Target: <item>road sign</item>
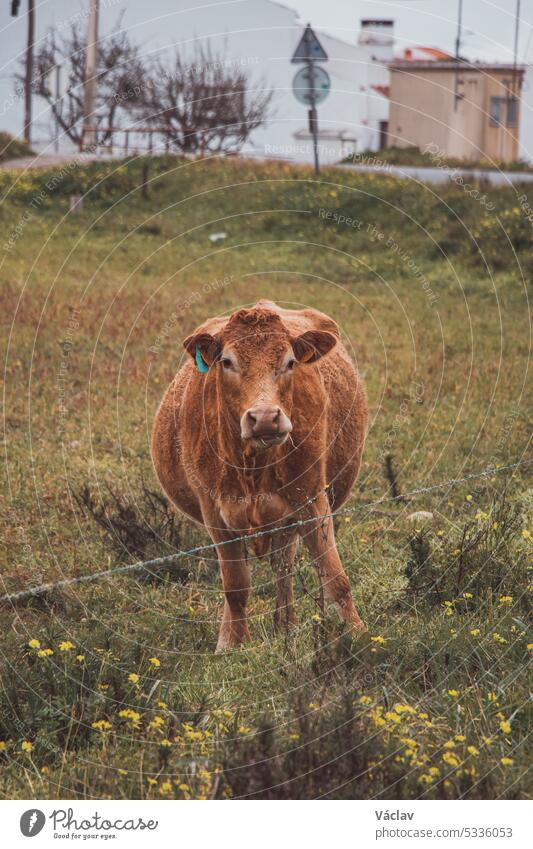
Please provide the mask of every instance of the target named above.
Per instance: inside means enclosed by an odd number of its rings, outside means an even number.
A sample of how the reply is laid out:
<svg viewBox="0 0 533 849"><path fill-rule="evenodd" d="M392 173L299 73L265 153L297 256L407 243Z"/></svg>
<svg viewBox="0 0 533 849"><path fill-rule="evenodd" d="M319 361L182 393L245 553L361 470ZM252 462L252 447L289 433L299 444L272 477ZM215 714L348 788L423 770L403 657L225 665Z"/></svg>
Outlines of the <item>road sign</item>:
<svg viewBox="0 0 533 849"><path fill-rule="evenodd" d="M295 63L300 63L312 61L327 61L328 57L317 36L308 23L290 62Z"/></svg>
<svg viewBox="0 0 533 849"><path fill-rule="evenodd" d="M323 68L319 67L306 66L298 71L295 76L292 85L294 95L299 102L307 106L313 107L319 104L325 100L329 93L331 84L329 75Z"/></svg>

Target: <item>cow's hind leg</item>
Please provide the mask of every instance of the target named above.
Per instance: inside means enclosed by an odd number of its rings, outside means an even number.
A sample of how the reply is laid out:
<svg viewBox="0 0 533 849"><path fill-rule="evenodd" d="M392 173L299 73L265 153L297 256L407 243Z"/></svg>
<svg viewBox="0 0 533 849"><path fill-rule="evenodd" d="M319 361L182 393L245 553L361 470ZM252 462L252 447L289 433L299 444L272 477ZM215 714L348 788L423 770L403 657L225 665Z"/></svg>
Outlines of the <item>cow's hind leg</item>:
<svg viewBox="0 0 533 849"><path fill-rule="evenodd" d="M333 521L331 517L326 518L330 511L326 497L322 494L314 503L311 508L316 516L316 522L309 522L302 531L302 536L310 552L314 565L317 570L325 601L334 604L342 620L349 626L356 629L365 629L354 605L349 582L337 552Z"/></svg>
<svg viewBox="0 0 533 849"><path fill-rule="evenodd" d="M282 530L272 536L271 555L271 563L276 579L276 588L277 592L276 607L274 615L274 624L277 629L288 628L297 622L293 604L293 588L294 566L300 538L294 529Z"/></svg>

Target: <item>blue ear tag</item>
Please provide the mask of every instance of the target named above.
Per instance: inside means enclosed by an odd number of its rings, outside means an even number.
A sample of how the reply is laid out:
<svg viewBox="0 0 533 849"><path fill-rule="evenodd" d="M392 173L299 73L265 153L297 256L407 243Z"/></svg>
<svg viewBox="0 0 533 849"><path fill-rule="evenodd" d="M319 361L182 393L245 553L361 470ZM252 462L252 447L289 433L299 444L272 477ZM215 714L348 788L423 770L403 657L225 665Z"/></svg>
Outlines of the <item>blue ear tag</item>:
<svg viewBox="0 0 533 849"><path fill-rule="evenodd" d="M198 370L202 373L206 373L209 369L208 365L204 362L199 348L197 345L195 353L195 359Z"/></svg>

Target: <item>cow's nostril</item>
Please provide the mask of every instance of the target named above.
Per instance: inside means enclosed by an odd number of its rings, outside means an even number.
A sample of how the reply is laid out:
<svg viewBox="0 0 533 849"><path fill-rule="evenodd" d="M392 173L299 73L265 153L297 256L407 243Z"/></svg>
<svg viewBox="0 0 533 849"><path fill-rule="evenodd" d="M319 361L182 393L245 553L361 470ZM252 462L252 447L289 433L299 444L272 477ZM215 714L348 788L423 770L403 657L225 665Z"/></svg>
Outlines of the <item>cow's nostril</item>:
<svg viewBox="0 0 533 849"><path fill-rule="evenodd" d="M245 439L253 438L265 439L283 437L293 429L290 421L279 406L258 406L248 409L244 414L241 420L241 436Z"/></svg>

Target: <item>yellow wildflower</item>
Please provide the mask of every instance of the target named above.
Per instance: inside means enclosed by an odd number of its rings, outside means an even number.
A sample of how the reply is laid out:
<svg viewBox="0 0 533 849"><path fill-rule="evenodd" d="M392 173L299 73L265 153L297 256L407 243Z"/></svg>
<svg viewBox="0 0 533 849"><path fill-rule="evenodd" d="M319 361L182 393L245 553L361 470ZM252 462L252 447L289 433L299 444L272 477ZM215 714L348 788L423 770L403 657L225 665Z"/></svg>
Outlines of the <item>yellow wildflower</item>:
<svg viewBox="0 0 533 849"><path fill-rule="evenodd" d="M471 755L476 757L479 756L479 750L473 745L469 745L467 748L467 752Z"/></svg>
<svg viewBox="0 0 533 849"><path fill-rule="evenodd" d="M53 655L53 650L50 648L44 648L46 649L42 649L37 652L38 657L47 657Z"/></svg>
<svg viewBox="0 0 533 849"><path fill-rule="evenodd" d="M394 709L398 714L407 713L412 714L416 714L416 711L411 705L399 703L401 704L395 704Z"/></svg>
<svg viewBox="0 0 533 849"><path fill-rule="evenodd" d="M481 632L479 628L475 628L475 629L470 630L470 634L475 637L480 635Z"/></svg>
<svg viewBox="0 0 533 849"><path fill-rule="evenodd" d="M81 663L82 662L84 661L85 657L85 655L83 654L79 654L77 655L76 656L76 660Z"/></svg>
<svg viewBox="0 0 533 849"><path fill-rule="evenodd" d="M60 651L68 652L69 651L75 648L74 644L70 641L62 641L59 645L58 647Z"/></svg>
<svg viewBox="0 0 533 849"><path fill-rule="evenodd" d="M4 741L0 741L0 751L5 751L7 747L7 743Z"/></svg>
<svg viewBox="0 0 533 849"><path fill-rule="evenodd" d="M371 641L382 645L385 644L386 640L383 636L379 635L374 635L376 636L371 636Z"/></svg>
<svg viewBox="0 0 533 849"><path fill-rule="evenodd" d="M373 700L370 696L369 696L364 695L359 698L359 703L363 705L368 705L372 704Z"/></svg>
<svg viewBox="0 0 533 849"><path fill-rule="evenodd" d="M161 661L156 657L150 657L149 660L150 664L156 668L160 667L161 663Z"/></svg>
<svg viewBox="0 0 533 849"><path fill-rule="evenodd" d="M454 698L458 698L460 695L460 691L459 691L455 689L449 689L447 692L450 697Z"/></svg>
<svg viewBox="0 0 533 849"><path fill-rule="evenodd" d="M31 639L28 643L28 647L36 649L40 648L41 644L39 640L35 639Z"/></svg>
<svg viewBox="0 0 533 849"><path fill-rule="evenodd" d="M94 721L91 726L96 730L104 731L112 728L112 725L109 721L101 719L103 720Z"/></svg>
<svg viewBox="0 0 533 849"><path fill-rule="evenodd" d="M500 729L503 733L507 734L511 733L511 725L509 721L507 720L502 720L500 723Z"/></svg>
<svg viewBox="0 0 533 849"><path fill-rule="evenodd" d="M122 718L128 719L134 727L138 727L140 719L140 713L132 709L123 709L118 712L118 716Z"/></svg>
<svg viewBox="0 0 533 849"><path fill-rule="evenodd" d="M385 718L386 719L395 723L397 723L401 722L401 718L397 714L390 711L389 711L384 714Z"/></svg>
<svg viewBox="0 0 533 849"><path fill-rule="evenodd" d="M499 760L503 766L509 766L513 764L514 762L515 761L511 758L507 757L503 757Z"/></svg>
<svg viewBox="0 0 533 849"><path fill-rule="evenodd" d="M28 753L32 751L33 749L33 744L29 741L22 741L21 746L21 750Z"/></svg>
<svg viewBox="0 0 533 849"><path fill-rule="evenodd" d="M130 682L135 684L139 682L140 678L138 674L136 673L131 673L128 675L128 679Z"/></svg>

